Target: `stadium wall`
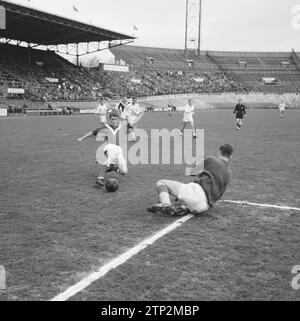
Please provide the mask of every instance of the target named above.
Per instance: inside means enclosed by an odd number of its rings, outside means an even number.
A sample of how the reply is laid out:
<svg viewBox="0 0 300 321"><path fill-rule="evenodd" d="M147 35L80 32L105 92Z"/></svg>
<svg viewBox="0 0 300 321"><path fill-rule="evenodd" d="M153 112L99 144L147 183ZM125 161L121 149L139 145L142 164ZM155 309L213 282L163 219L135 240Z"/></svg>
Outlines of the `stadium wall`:
<svg viewBox="0 0 300 321"><path fill-rule="evenodd" d="M240 97L246 105L250 108L256 109L260 108L277 108L281 98L286 102L289 108L300 108L300 96L297 94L282 94L284 95L276 94L252 93L247 94L227 93L221 94L194 94L184 95L162 96L139 98L139 102L147 106L152 106L160 108L166 107L168 104L172 104L178 107L182 107L187 103L187 99L192 98L194 102L195 108L204 109L227 108L232 108L237 102Z"/></svg>
<svg viewBox="0 0 300 321"><path fill-rule="evenodd" d="M192 98L194 102L195 107L199 109L207 109L232 108L236 104L239 98L241 98L248 108L259 109L277 108L281 98L286 102L289 108L300 108L300 95L296 94L274 94L252 93L247 94L229 93L225 93L221 94L197 94L175 95L158 96L148 97L141 97L137 99L140 105L147 107L166 108L170 104L180 108L187 104L187 99ZM69 107L78 109L83 111L87 111L95 108L98 103L94 101L92 102L47 102L53 106L51 107L58 108ZM108 107L114 107L117 101L113 100L106 102Z"/></svg>

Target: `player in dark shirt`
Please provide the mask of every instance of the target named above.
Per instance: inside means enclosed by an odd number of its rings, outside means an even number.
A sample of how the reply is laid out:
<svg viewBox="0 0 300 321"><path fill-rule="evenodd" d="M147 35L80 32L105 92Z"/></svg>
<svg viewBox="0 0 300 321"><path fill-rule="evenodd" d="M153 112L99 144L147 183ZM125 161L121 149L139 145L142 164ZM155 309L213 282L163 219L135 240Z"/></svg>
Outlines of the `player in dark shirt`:
<svg viewBox="0 0 300 321"><path fill-rule="evenodd" d="M161 212L173 216L184 215L190 213L201 213L206 211L210 208L214 206L217 201L221 199L231 179L231 173L228 167L228 164L233 152L233 147L227 144L220 147L218 157L207 157L202 165L194 167L191 171L190 176L197 176L193 183L185 184L176 181L164 180L157 181L157 189L159 196L160 203L149 207L148 212ZM183 206L175 206L171 204L170 198L170 194L185 203Z"/></svg>
<svg viewBox="0 0 300 321"><path fill-rule="evenodd" d="M127 98L125 97L116 105L116 109L121 115L124 112L125 108L128 104Z"/></svg>
<svg viewBox="0 0 300 321"><path fill-rule="evenodd" d="M243 119L246 114L246 109L244 104L242 104L242 100L240 98L238 102L238 103L235 107L234 114L236 114L237 125L236 125L238 130L240 130L243 123Z"/></svg>

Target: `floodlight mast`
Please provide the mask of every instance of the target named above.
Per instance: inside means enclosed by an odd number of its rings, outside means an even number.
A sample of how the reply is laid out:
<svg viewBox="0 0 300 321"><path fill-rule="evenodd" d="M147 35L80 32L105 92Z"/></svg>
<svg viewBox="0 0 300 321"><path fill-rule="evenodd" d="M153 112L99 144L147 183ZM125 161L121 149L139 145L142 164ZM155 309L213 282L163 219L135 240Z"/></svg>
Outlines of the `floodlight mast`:
<svg viewBox="0 0 300 321"><path fill-rule="evenodd" d="M202 0L199 0L199 23L198 38L198 54L200 57L201 41L201 31L202 9Z"/></svg>
<svg viewBox="0 0 300 321"><path fill-rule="evenodd" d="M201 43L201 32L202 4L202 0L186 0L186 12L185 35L185 54L187 57L190 50L195 50L196 55L200 55ZM194 48L190 48L192 47L190 43L192 43L193 47ZM195 43L197 46L195 49ZM197 43L196 44L196 39L197 39Z"/></svg>

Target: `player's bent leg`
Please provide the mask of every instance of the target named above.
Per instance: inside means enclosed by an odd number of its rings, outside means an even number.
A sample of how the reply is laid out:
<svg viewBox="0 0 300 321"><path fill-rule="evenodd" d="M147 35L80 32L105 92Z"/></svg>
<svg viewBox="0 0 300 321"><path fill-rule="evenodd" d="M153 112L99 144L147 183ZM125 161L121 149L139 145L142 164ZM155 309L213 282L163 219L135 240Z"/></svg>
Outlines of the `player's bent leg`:
<svg viewBox="0 0 300 321"><path fill-rule="evenodd" d="M96 182L97 186L103 187L105 185L104 182L104 176L107 171L108 167L107 166L103 166L103 170L98 176Z"/></svg>
<svg viewBox="0 0 300 321"><path fill-rule="evenodd" d="M161 212L165 214L171 215L175 208L171 205L170 194L175 197L177 198L180 189L181 183L175 181L165 180L161 180L157 182L157 189L159 196L160 203L152 206L148 207L148 211L151 212Z"/></svg>
<svg viewBox="0 0 300 321"><path fill-rule="evenodd" d="M183 126L181 130L181 133L179 134L183 135L185 129L188 123L184 121L183 122Z"/></svg>
<svg viewBox="0 0 300 321"><path fill-rule="evenodd" d="M198 184L194 183L184 184L172 181L159 181L157 185L159 191L163 192L167 191L171 193L171 189L173 195L179 197L177 198L186 204L179 206L174 206L166 204L161 203L153 206L155 210L169 215L170 216L181 216L186 215L190 213L195 214L199 214L207 211L210 207L208 203L206 195L202 187Z"/></svg>
<svg viewBox="0 0 300 321"><path fill-rule="evenodd" d="M103 151L106 159L103 163L99 164L105 166L105 170L104 173L105 173L118 170L117 161L117 155L118 157L120 147L116 145L112 144L108 144L104 147Z"/></svg>
<svg viewBox="0 0 300 321"><path fill-rule="evenodd" d="M157 182L157 190L159 194L159 198L161 202L161 203L170 204L171 204L170 198L170 194L176 198L178 198L179 194L180 188L183 184L179 182L170 180L161 180Z"/></svg>
<svg viewBox="0 0 300 321"><path fill-rule="evenodd" d="M148 207L147 211L154 213L159 212L163 212L166 208L170 208L171 207L171 203L169 194L169 190L166 184L166 181L162 180L161 180L157 182L156 186L159 197L160 203L152 205L153 206Z"/></svg>
<svg viewBox="0 0 300 321"><path fill-rule="evenodd" d="M107 158L107 159L105 163L106 166L116 165L117 169L118 167L119 174L124 175L128 173L127 163L124 157L121 147L113 144L109 144L104 148Z"/></svg>
<svg viewBox="0 0 300 321"><path fill-rule="evenodd" d="M117 164L120 176L121 175L126 175L128 172L127 163L123 155L123 153L120 153L117 157Z"/></svg>

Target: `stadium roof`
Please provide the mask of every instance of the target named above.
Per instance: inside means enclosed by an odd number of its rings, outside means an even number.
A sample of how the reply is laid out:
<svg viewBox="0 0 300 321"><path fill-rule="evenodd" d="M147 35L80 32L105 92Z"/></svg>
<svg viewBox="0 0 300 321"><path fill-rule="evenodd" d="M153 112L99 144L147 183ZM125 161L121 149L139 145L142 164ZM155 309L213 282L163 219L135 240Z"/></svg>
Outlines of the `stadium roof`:
<svg viewBox="0 0 300 321"><path fill-rule="evenodd" d="M42 45L52 45L87 42L95 42L121 40L135 39L135 37L119 33L81 22L55 15L28 7L19 5L14 3L0 0L0 5L6 9L6 29L2 30L0 28L0 37Z"/></svg>

